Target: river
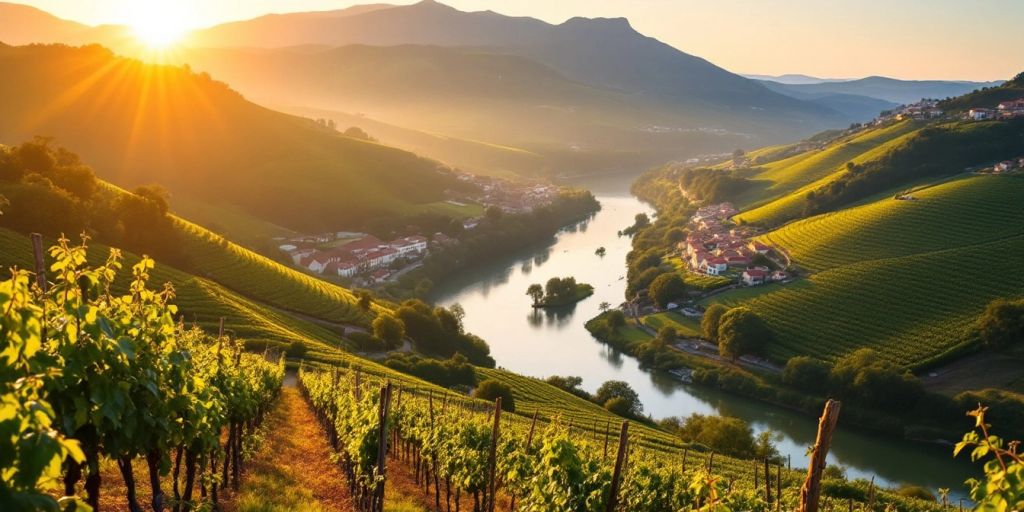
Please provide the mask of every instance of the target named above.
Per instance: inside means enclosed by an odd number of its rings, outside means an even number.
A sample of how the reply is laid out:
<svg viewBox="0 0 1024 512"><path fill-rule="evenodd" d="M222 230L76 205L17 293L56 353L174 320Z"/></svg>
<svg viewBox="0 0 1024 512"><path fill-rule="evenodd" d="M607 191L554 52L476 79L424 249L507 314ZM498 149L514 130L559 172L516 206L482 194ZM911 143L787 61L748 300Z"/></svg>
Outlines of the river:
<svg viewBox="0 0 1024 512"><path fill-rule="evenodd" d="M791 458L794 467L806 467L806 450L814 441L817 419L764 403L700 387L680 383L665 373L641 369L638 361L594 339L584 327L585 322L599 313L599 303L606 301L616 306L623 301L625 284L625 258L630 249L630 238L617 236L618 231L630 225L636 213L652 213L652 208L629 194L629 177L611 177L578 184L592 190L603 206L594 217L561 231L552 243L527 249L470 270L439 285L431 299L446 306L459 302L466 311L465 328L487 340L498 366L523 374L543 378L553 375L582 376L584 389L593 392L604 380L626 380L640 396L645 412L655 417L686 416L694 412L723 414L738 417L750 423L756 433L770 429L781 434L780 453ZM828 461L845 467L848 478L873 478L882 485L917 484L935 491L939 487L950 488L955 499L967 495L962 482L971 475L971 465L951 459L951 447L938 447L889 438L842 427L842 418ZM530 283L545 283L550 277L570 276L594 286L595 294L565 311L534 311L525 292ZM594 254L599 246L607 249L604 258Z"/></svg>

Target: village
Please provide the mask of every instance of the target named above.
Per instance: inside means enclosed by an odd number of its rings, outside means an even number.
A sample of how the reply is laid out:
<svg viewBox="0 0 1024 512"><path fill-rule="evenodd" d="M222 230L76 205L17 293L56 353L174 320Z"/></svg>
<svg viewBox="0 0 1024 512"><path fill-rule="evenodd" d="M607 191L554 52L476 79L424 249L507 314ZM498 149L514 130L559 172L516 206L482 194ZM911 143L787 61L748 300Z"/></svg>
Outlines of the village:
<svg viewBox="0 0 1024 512"><path fill-rule="evenodd" d="M999 103L995 109L978 107L970 109L966 115L967 119L976 121L989 120L1006 120L1024 117L1024 98L1019 98L1014 100L1006 101Z"/></svg>
<svg viewBox="0 0 1024 512"><path fill-rule="evenodd" d="M429 234L415 234L386 241L370 234L348 231L317 233L278 239L278 247L297 267L316 275L349 279L358 285L370 286L396 279L407 272L420 266L431 250L459 244L459 240L440 232ZM506 214L523 214L551 204L559 196L558 186L543 183L517 182L492 177L460 174L458 180L475 186L475 192L445 191L448 198L445 202L456 207L478 205L484 209L495 208ZM475 229L483 218L481 215L462 219L462 229L469 231Z"/></svg>
<svg viewBox="0 0 1024 512"><path fill-rule="evenodd" d="M778 253L771 247L751 238L758 233L753 227L733 225L729 219L738 212L731 202L702 206L690 219L690 232L685 240L677 245L682 258L690 272L711 276L727 276L735 278L747 286L756 286L771 282L787 281L790 276L784 269L789 265L777 261Z"/></svg>

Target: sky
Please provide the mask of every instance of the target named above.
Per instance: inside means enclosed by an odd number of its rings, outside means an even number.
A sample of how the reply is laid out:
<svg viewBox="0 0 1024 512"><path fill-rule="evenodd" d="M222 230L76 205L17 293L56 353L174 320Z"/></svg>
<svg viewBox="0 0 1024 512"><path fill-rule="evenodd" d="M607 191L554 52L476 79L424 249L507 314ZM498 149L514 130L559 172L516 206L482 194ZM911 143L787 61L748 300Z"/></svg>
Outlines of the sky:
<svg viewBox="0 0 1024 512"><path fill-rule="evenodd" d="M627 17L636 30L737 73L771 74L799 73L828 78L842 78L880 75L909 79L997 80L1009 78L1024 69L1024 0L562 0L445 0L448 4L465 11L490 10L509 15L536 17L555 24L574 16L597 17ZM165 9L161 16L197 28L274 12L325 10L378 1L399 4L413 2L406 0L19 0L64 18L92 25L107 23L130 23L142 9Z"/></svg>

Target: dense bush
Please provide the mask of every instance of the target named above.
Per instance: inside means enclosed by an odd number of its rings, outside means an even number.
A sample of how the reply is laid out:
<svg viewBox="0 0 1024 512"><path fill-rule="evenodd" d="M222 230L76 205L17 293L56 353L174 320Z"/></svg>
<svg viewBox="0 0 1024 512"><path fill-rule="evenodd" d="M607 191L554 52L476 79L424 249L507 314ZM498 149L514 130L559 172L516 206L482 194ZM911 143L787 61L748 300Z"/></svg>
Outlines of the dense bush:
<svg viewBox="0 0 1024 512"><path fill-rule="evenodd" d="M586 391L581 388L582 382L582 378L577 376L551 376L546 379L547 383L587 400L591 400L592 396Z"/></svg>
<svg viewBox="0 0 1024 512"><path fill-rule="evenodd" d="M743 355L757 353L772 341L772 334L766 323L750 309L743 307L736 307L722 315L719 323L717 339L720 354L731 359L736 359Z"/></svg>
<svg viewBox="0 0 1024 512"><path fill-rule="evenodd" d="M788 385L806 392L818 393L827 388L831 369L827 363L807 356L797 356L788 360L783 372L783 381Z"/></svg>
<svg viewBox="0 0 1024 512"><path fill-rule="evenodd" d="M913 407L923 394L923 389L919 380L908 372L879 358L874 351L864 348L856 351L838 361L832 370L830 378L833 390L842 397L868 406L890 411L907 410Z"/></svg>
<svg viewBox="0 0 1024 512"><path fill-rule="evenodd" d="M604 383L597 389L594 395L594 401L600 405L605 406L607 410L612 410L611 407L616 407L615 413L627 417L639 417L643 411L643 407L638 395L627 382L611 380ZM614 400L615 401L610 408L609 403Z"/></svg>
<svg viewBox="0 0 1024 512"><path fill-rule="evenodd" d="M481 381L473 393L473 397L484 400L493 401L500 397L502 400L502 411L515 412L515 402L511 387L504 383L493 379Z"/></svg>
<svg viewBox="0 0 1024 512"><path fill-rule="evenodd" d="M1002 347L1012 344L1024 343L1024 300L1011 301L1002 299L991 302L979 318L978 323L979 336L986 346L994 348Z"/></svg>
<svg viewBox="0 0 1024 512"><path fill-rule="evenodd" d="M476 382L476 375L473 367L463 355L457 354L446 360L440 360L421 356L417 354L407 353L390 354L383 362L388 367L404 373L418 377L444 387L463 386L474 386Z"/></svg>
<svg viewBox="0 0 1024 512"><path fill-rule="evenodd" d="M405 326L406 333L421 351L447 357L460 352L475 364L492 368L495 363L490 355L490 350L486 342L474 335L464 332L460 317L448 309L441 307L433 307L417 299L403 301L395 313Z"/></svg>
<svg viewBox="0 0 1024 512"><path fill-rule="evenodd" d="M387 348L394 349L401 346L405 335L405 326L401 321L390 314L384 313L377 316L372 323L373 332L376 337L382 340Z"/></svg>
<svg viewBox="0 0 1024 512"><path fill-rule="evenodd" d="M721 416L704 415L695 413L686 418L678 431L683 441L691 443L699 443L708 447L716 452L742 458L751 458L755 451L755 444L753 432L749 425L737 418Z"/></svg>
<svg viewBox="0 0 1024 512"><path fill-rule="evenodd" d="M660 274L651 284L648 290L648 296L661 308L666 308L669 303L686 297L686 286L683 280L676 271Z"/></svg>

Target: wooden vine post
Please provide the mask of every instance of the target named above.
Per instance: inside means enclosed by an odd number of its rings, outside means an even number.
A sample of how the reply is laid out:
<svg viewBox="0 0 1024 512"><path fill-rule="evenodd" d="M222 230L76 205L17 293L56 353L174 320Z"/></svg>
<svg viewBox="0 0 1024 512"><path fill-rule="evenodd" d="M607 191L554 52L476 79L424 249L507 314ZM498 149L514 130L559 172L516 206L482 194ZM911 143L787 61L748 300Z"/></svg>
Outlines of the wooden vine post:
<svg viewBox="0 0 1024 512"><path fill-rule="evenodd" d="M826 466L826 458L836 426L840 409L840 402L831 399L826 402L824 410L819 422L817 435L811 456L806 479L800 491L800 497L799 512L818 512L820 493L820 484L823 472Z"/></svg>
<svg viewBox="0 0 1024 512"><path fill-rule="evenodd" d="M629 421L624 421L621 427L619 443L616 461L614 468L606 511L609 512L614 512L617 506L619 485L621 484L623 467L627 451L628 435L628 431Z"/></svg>
<svg viewBox="0 0 1024 512"><path fill-rule="evenodd" d="M42 235L38 233L31 233L30 238L32 243L34 259L34 266L36 282L42 292L47 292L47 285L45 264L43 247L42 242Z"/></svg>
<svg viewBox="0 0 1024 512"><path fill-rule="evenodd" d="M500 427L501 409L502 401L501 397L496 397L494 407L492 434L488 462L488 491L487 512L494 512L495 507L496 477L496 453L500 431Z"/></svg>
<svg viewBox="0 0 1024 512"><path fill-rule="evenodd" d="M388 411L390 404L392 389L392 385L389 380L381 389L378 417L379 425L379 439L376 465L378 479L375 491L375 498L373 506L374 512L383 512L386 470L387 438L387 421Z"/></svg>

